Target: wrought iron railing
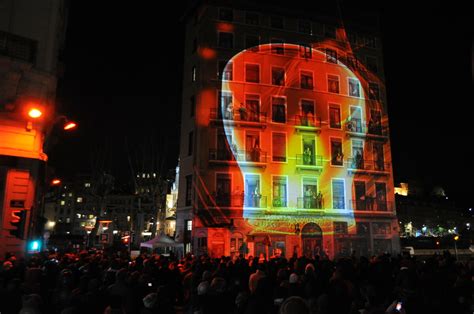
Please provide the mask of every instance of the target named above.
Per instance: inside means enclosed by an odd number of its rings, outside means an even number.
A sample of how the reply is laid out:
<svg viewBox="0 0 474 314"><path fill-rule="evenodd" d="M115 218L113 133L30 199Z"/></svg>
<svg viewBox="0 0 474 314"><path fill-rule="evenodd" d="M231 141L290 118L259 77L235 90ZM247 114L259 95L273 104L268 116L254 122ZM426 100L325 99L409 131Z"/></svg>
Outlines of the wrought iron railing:
<svg viewBox="0 0 474 314"><path fill-rule="evenodd" d="M246 109L247 108L241 108L223 112L217 108L210 108L210 119L213 120L241 121L249 122L266 123L267 117L266 112L258 112Z"/></svg>
<svg viewBox="0 0 474 314"><path fill-rule="evenodd" d="M322 156L318 155L308 154L297 154L296 157L296 165L299 166L311 166L322 167L323 161L323 160Z"/></svg>

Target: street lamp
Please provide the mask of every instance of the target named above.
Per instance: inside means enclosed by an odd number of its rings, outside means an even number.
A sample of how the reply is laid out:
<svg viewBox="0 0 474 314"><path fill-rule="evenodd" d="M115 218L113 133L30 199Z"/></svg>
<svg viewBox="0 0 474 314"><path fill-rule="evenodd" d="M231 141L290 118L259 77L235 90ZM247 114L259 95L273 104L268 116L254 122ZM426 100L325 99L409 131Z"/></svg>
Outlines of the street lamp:
<svg viewBox="0 0 474 314"><path fill-rule="evenodd" d="M457 244L458 239L459 241L459 237L457 234L454 238L455 253L456 259L458 259Z"/></svg>

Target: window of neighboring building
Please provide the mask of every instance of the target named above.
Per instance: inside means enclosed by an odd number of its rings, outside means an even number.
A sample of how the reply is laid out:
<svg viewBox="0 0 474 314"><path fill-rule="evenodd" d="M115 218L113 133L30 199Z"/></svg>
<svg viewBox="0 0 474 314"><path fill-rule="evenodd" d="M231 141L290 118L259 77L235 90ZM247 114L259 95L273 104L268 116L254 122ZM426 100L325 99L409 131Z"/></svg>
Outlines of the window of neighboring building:
<svg viewBox="0 0 474 314"><path fill-rule="evenodd" d="M83 185L87 188L90 188L91 186L91 184L90 183L86 183Z"/></svg>
<svg viewBox="0 0 474 314"><path fill-rule="evenodd" d="M390 223L386 222L376 222L372 223L372 228L373 234L380 235L387 235L391 233L390 229Z"/></svg>
<svg viewBox="0 0 474 314"><path fill-rule="evenodd" d="M188 138L188 156L192 155L193 151L193 131L191 131L190 133L189 131Z"/></svg>
<svg viewBox="0 0 474 314"><path fill-rule="evenodd" d="M186 220L186 231L192 231L192 220Z"/></svg>
<svg viewBox="0 0 474 314"><path fill-rule="evenodd" d="M216 195L215 200L217 205L224 206L230 206L231 204L231 175L226 173L220 173L216 175Z"/></svg>
<svg viewBox="0 0 474 314"><path fill-rule="evenodd" d="M378 73L378 69L377 58L375 57L370 56L366 56L366 61L367 69L373 73Z"/></svg>
<svg viewBox="0 0 474 314"><path fill-rule="evenodd" d="M387 199L386 184L382 182L378 182L375 184L376 196L376 210L381 211L386 211L387 209Z"/></svg>
<svg viewBox="0 0 474 314"><path fill-rule="evenodd" d="M234 33L224 32L219 32L218 35L218 46L222 48L233 48Z"/></svg>
<svg viewBox="0 0 474 314"><path fill-rule="evenodd" d="M356 56L348 54L346 58L347 66L352 69L358 69L359 67L358 58L357 60Z"/></svg>
<svg viewBox="0 0 474 314"><path fill-rule="evenodd" d="M83 202L83 198L81 197L77 197L76 202L78 203L82 203Z"/></svg>
<svg viewBox="0 0 474 314"><path fill-rule="evenodd" d="M312 49L310 45L306 44L300 44L299 47L300 57L303 58L309 59L312 58Z"/></svg>
<svg viewBox="0 0 474 314"><path fill-rule="evenodd" d="M376 38L374 36L370 36L366 35L368 36L364 36L364 42L367 47L372 48L376 48Z"/></svg>
<svg viewBox="0 0 474 314"><path fill-rule="evenodd" d="M259 51L260 39L261 38L257 35L246 35L245 48L255 52Z"/></svg>
<svg viewBox="0 0 474 314"><path fill-rule="evenodd" d="M272 39L271 42L271 52L274 54L280 55L284 55L284 41L280 39Z"/></svg>
<svg viewBox="0 0 474 314"><path fill-rule="evenodd" d="M299 20L298 23L298 30L300 33L311 34L312 32L311 26L311 22L306 20Z"/></svg>
<svg viewBox="0 0 474 314"><path fill-rule="evenodd" d="M193 66L192 69L192 82L196 82L197 76L196 78L197 73L196 75L197 69L196 71L196 66Z"/></svg>
<svg viewBox="0 0 474 314"><path fill-rule="evenodd" d="M278 133L274 132L276 133L272 133L272 160L278 162L286 162L286 134L284 133Z"/></svg>
<svg viewBox="0 0 474 314"><path fill-rule="evenodd" d="M234 111L233 104L232 93L227 91L219 91L220 106L221 107L217 109L219 119L222 119L222 112L225 112L224 119L232 119L233 117L233 109Z"/></svg>
<svg viewBox="0 0 474 314"><path fill-rule="evenodd" d="M337 64L338 57L337 56L337 51L332 49L328 49L330 48L326 49L326 61L330 63L334 63Z"/></svg>
<svg viewBox="0 0 474 314"><path fill-rule="evenodd" d="M272 97L272 120L273 122L282 123L286 123L286 99L283 97Z"/></svg>
<svg viewBox="0 0 474 314"><path fill-rule="evenodd" d="M341 122L340 107L337 105L330 105L329 112L330 128L334 128L339 129L341 128Z"/></svg>
<svg viewBox="0 0 474 314"><path fill-rule="evenodd" d="M374 169L378 171L383 171L385 170L384 153L384 143L374 142L373 145L374 168Z"/></svg>
<svg viewBox="0 0 474 314"><path fill-rule="evenodd" d="M273 206L276 207L287 207L287 178L283 176L276 176L274 177L273 178Z"/></svg>
<svg viewBox="0 0 474 314"><path fill-rule="evenodd" d="M379 85L375 83L369 83L369 99L374 100L379 100L380 95L379 94Z"/></svg>
<svg viewBox="0 0 474 314"><path fill-rule="evenodd" d="M260 81L260 73L259 75L260 66L257 64L246 64L245 67L245 78L246 82L257 83L261 82Z"/></svg>
<svg viewBox="0 0 474 314"><path fill-rule="evenodd" d="M233 10L230 8L219 8L219 20L232 22L233 20Z"/></svg>
<svg viewBox="0 0 474 314"><path fill-rule="evenodd" d="M336 27L332 25L326 25L328 24L324 25L324 33L325 37L333 39L336 39Z"/></svg>
<svg viewBox="0 0 474 314"><path fill-rule="evenodd" d="M338 138L331 138L331 165L339 166L343 166L343 155L342 144L342 140Z"/></svg>
<svg viewBox="0 0 474 314"><path fill-rule="evenodd" d="M354 78L350 78L348 79L349 87L349 95L355 97L360 97L360 85L358 80Z"/></svg>
<svg viewBox="0 0 474 314"><path fill-rule="evenodd" d="M198 45L197 44L197 39L195 38L193 39L192 48L192 53L195 53L197 50Z"/></svg>
<svg viewBox="0 0 474 314"><path fill-rule="evenodd" d="M256 13L250 12L246 12L246 24L253 25L259 25L259 15Z"/></svg>
<svg viewBox="0 0 474 314"><path fill-rule="evenodd" d="M68 224L72 221L71 220L68 216L66 219L66 223Z"/></svg>
<svg viewBox="0 0 474 314"><path fill-rule="evenodd" d="M285 70L284 68L276 67L272 67L272 85L283 86L285 85Z"/></svg>
<svg viewBox="0 0 474 314"><path fill-rule="evenodd" d="M332 179L332 184L333 204L333 208L336 209L344 209L345 207L345 197L344 180L340 179Z"/></svg>
<svg viewBox="0 0 474 314"><path fill-rule="evenodd" d="M185 199L185 206L190 206L192 202L192 175L187 175L185 178L186 187L185 185L186 190Z"/></svg>
<svg viewBox="0 0 474 314"><path fill-rule="evenodd" d="M61 200L60 203L61 206L64 206L65 205L65 201L63 200Z"/></svg>
<svg viewBox="0 0 474 314"><path fill-rule="evenodd" d="M300 74L300 88L312 90L314 88L313 81L313 73L309 71L301 71Z"/></svg>
<svg viewBox="0 0 474 314"><path fill-rule="evenodd" d="M219 60L218 63L218 76L220 80L222 80L231 81L233 78L233 64L232 62L228 62L224 60Z"/></svg>
<svg viewBox="0 0 474 314"><path fill-rule="evenodd" d="M198 237L197 239L197 243L198 249L202 249L207 248L207 237Z"/></svg>
<svg viewBox="0 0 474 314"><path fill-rule="evenodd" d="M328 91L332 93L339 93L339 77L334 75L328 75Z"/></svg>
<svg viewBox="0 0 474 314"><path fill-rule="evenodd" d="M190 117L194 117L195 113L195 105L196 107L195 95L192 95L190 98Z"/></svg>
<svg viewBox="0 0 474 314"><path fill-rule="evenodd" d="M348 226L347 222L334 222L334 234L339 234L343 235L348 234Z"/></svg>
<svg viewBox="0 0 474 314"><path fill-rule="evenodd" d="M284 21L283 17L277 16L271 16L270 19L270 26L273 28L279 29L283 29L284 27Z"/></svg>

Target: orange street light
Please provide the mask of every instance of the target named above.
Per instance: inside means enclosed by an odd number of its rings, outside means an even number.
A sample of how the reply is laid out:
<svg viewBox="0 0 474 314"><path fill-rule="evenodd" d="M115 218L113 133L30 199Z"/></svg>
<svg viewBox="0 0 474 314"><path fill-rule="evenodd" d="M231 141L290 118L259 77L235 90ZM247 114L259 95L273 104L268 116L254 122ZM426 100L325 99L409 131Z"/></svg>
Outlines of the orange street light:
<svg viewBox="0 0 474 314"><path fill-rule="evenodd" d="M61 180L59 179L53 179L51 182L52 185L57 185L61 184Z"/></svg>
<svg viewBox="0 0 474 314"><path fill-rule="evenodd" d="M34 119L38 118L42 116L42 111L39 109L37 108L33 108L28 111L28 116Z"/></svg>
<svg viewBox="0 0 474 314"><path fill-rule="evenodd" d="M67 121L63 127L64 130L69 130L73 129L77 127L77 124L75 122L71 121Z"/></svg>

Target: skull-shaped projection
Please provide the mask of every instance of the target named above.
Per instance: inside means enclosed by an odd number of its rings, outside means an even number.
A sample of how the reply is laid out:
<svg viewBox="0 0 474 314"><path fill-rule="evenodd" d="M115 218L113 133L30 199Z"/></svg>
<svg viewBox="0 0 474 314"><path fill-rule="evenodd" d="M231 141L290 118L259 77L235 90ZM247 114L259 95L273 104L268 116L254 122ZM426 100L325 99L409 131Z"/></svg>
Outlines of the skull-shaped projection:
<svg viewBox="0 0 474 314"><path fill-rule="evenodd" d="M364 79L338 60L334 50L326 48L324 52L303 46L288 44L266 44L237 53L226 65L221 75L221 88L217 113L222 121L225 132L217 142L218 150L224 150L238 164L238 171L232 171L233 189L232 194L237 194L241 208L246 227L253 233L296 234L305 226L317 225L318 232L334 233L334 221L343 221L349 232L355 232L354 209L363 206L367 209L376 203L378 195L373 191L367 191L354 182L355 176L365 175L370 180L372 172L384 168L383 141L369 143L367 134L383 137L382 130L381 112L377 102L368 103L363 90L369 90L369 85ZM216 186L217 198L223 186ZM372 93L379 92L371 85Z"/></svg>

